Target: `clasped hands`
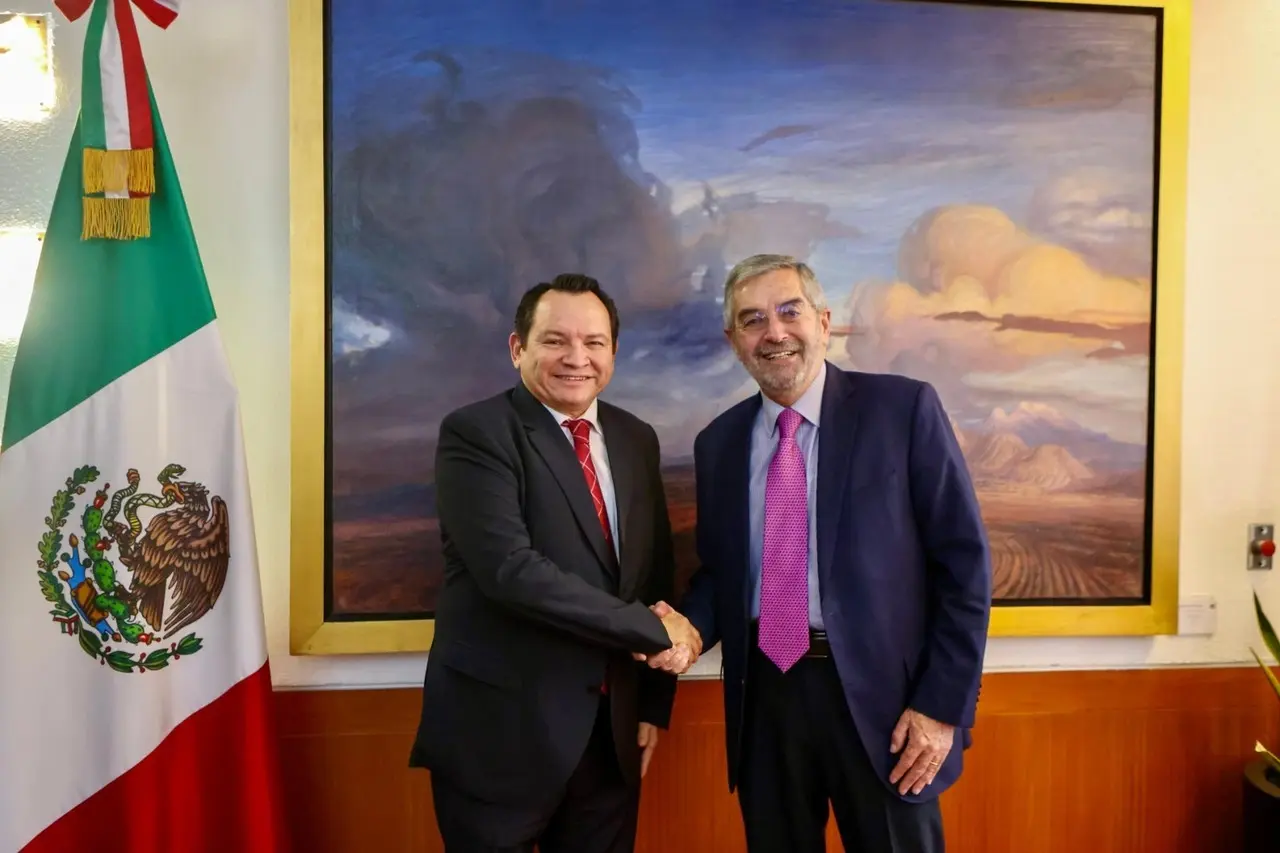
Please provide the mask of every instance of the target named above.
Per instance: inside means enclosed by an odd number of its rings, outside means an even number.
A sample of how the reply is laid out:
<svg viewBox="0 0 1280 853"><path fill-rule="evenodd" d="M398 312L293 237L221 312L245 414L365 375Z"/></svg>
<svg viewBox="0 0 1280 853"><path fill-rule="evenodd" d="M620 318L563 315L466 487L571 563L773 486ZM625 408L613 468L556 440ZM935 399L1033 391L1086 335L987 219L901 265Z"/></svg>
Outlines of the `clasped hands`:
<svg viewBox="0 0 1280 853"><path fill-rule="evenodd" d="M664 601L660 601L650 607L651 611L661 619L673 646L657 655L633 654L635 660L649 663L650 667L678 675L685 673L697 660L702 650L702 639L699 633L685 616L676 611Z"/></svg>

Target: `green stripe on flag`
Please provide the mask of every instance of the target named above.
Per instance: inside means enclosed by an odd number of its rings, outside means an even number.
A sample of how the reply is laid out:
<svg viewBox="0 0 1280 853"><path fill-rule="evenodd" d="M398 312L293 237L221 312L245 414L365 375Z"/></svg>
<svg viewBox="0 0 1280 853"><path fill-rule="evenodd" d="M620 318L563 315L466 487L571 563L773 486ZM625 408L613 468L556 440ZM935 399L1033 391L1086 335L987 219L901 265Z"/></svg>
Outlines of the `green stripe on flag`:
<svg viewBox="0 0 1280 853"><path fill-rule="evenodd" d="M1 447L7 450L125 374L215 319L215 311L152 88L147 82L155 132L156 193L151 200L151 237L137 240L81 240L82 196L81 126L77 123L57 190L35 278L29 311L15 357Z"/></svg>
<svg viewBox="0 0 1280 853"><path fill-rule="evenodd" d="M111 11L111 0L97 0L91 10L86 32L85 47L82 60L81 123L81 133L80 144L86 147L105 149L106 145L104 108L100 58L103 36L107 18Z"/></svg>

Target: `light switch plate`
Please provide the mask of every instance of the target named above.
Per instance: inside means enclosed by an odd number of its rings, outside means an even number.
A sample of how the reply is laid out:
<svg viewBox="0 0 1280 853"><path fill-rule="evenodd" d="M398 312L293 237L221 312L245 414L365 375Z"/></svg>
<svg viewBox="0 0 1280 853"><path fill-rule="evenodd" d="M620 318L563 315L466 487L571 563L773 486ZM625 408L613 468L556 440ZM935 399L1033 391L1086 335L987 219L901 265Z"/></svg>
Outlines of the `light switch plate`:
<svg viewBox="0 0 1280 853"><path fill-rule="evenodd" d="M1186 636L1210 636L1216 633L1217 619L1216 601L1213 596L1205 595L1183 596L1179 604L1179 621L1178 634Z"/></svg>

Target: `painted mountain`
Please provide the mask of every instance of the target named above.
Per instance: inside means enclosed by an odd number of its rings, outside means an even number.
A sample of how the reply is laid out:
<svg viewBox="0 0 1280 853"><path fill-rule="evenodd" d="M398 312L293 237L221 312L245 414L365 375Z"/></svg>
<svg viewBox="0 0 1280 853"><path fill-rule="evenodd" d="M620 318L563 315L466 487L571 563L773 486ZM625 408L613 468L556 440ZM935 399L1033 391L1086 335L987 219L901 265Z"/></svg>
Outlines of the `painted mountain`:
<svg viewBox="0 0 1280 853"><path fill-rule="evenodd" d="M986 419L967 427L952 423L973 477L992 542L996 597L1002 599L1098 599L1138 597L1142 590L1143 521L1146 470L1144 446L1121 442L1079 425L1048 404L1022 402L1010 408L995 408Z"/></svg>

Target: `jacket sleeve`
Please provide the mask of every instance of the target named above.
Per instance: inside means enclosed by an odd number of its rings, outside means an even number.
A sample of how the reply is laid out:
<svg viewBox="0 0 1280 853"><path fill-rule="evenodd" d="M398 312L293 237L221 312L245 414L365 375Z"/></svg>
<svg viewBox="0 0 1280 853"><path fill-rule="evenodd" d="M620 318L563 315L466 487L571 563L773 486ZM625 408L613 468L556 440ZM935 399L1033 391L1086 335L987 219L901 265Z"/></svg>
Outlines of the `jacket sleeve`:
<svg viewBox="0 0 1280 853"><path fill-rule="evenodd" d="M513 450L503 449L488 430L454 412L441 423L435 462L438 512L449 545L455 548L483 595L525 617L605 648L649 654L659 653L672 645L661 620L639 601L629 603L560 568L533 548L521 509L519 480Z"/></svg>
<svg viewBox="0 0 1280 853"><path fill-rule="evenodd" d="M919 392L912 419L908 470L913 513L926 553L930 602L925 664L910 706L934 720L965 728L973 727L983 666L992 595L992 580L988 540L969 473L946 413L935 390L926 383Z"/></svg>
<svg viewBox="0 0 1280 853"><path fill-rule="evenodd" d="M675 566L673 541L667 502L661 477L660 460L660 443L650 427L652 448L648 455L646 470L649 492L653 502L653 563L650 569L647 586L642 595L643 603L650 606L662 600L674 607ZM645 662L635 663L640 669L638 686L639 720L666 729L670 723L678 682L677 676L651 667Z"/></svg>

